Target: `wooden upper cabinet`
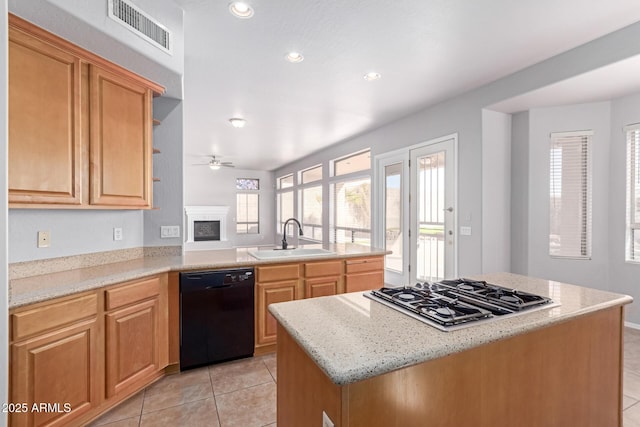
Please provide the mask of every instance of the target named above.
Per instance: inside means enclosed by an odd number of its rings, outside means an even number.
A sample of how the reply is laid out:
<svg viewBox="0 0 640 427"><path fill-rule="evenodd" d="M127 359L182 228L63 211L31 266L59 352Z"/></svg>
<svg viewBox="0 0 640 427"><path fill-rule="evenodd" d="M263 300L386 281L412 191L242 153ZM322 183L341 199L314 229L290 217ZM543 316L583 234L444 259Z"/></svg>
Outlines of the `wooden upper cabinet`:
<svg viewBox="0 0 640 427"><path fill-rule="evenodd" d="M152 126L152 99L154 95L164 93L164 88L46 31L16 16L9 14L9 207L20 208L146 209L152 207Z"/></svg>
<svg viewBox="0 0 640 427"><path fill-rule="evenodd" d="M76 57L17 30L11 28L9 47L9 203L46 203L79 205L81 201L81 180L80 83L81 79L80 60Z"/></svg>
<svg viewBox="0 0 640 427"><path fill-rule="evenodd" d="M90 170L91 192L90 203L94 205L127 206L150 207L152 203L152 93L150 89L96 66L90 66L90 136Z"/></svg>

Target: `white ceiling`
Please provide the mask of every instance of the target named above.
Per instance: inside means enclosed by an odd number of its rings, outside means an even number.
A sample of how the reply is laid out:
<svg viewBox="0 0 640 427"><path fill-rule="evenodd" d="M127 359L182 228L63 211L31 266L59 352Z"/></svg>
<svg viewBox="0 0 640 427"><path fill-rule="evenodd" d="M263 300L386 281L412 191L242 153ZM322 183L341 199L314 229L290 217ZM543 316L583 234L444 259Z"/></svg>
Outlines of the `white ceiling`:
<svg viewBox="0 0 640 427"><path fill-rule="evenodd" d="M490 82L640 20L640 7L637 0L483 0L247 0L255 10L254 18L242 20L230 15L227 1L195 0L173 0L184 8L185 72L185 150L187 164L199 161L194 155L215 153L245 169L271 170L325 147L378 127L443 100ZM293 49L305 55L304 62L293 64L284 61L285 54ZM234 116L243 117L249 122L244 129L233 129L226 120ZM362 75L374 70L382 74L382 80L366 82ZM506 111L523 105L514 105L501 107Z"/></svg>

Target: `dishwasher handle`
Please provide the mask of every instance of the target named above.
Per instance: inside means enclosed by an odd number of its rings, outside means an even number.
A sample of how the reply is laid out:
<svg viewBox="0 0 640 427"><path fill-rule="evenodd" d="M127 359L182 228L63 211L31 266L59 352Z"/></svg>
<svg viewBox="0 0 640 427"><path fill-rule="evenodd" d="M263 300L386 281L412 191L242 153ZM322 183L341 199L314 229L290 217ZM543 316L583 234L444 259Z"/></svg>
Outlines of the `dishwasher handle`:
<svg viewBox="0 0 640 427"><path fill-rule="evenodd" d="M228 288L232 286L231 284L217 284L219 285L213 285L207 286L203 289L207 290L216 289Z"/></svg>

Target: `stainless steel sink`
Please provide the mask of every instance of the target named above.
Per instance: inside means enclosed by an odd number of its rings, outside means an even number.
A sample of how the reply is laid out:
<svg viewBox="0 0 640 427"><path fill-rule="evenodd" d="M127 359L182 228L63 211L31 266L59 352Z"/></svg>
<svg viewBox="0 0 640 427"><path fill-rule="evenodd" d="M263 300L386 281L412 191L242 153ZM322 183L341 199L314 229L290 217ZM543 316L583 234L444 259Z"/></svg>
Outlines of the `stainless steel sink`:
<svg viewBox="0 0 640 427"><path fill-rule="evenodd" d="M248 251L249 254L255 258L260 259L269 259L292 258L297 257L322 256L335 255L335 252L320 248L293 248L295 249L278 250L280 249L266 250L256 250Z"/></svg>

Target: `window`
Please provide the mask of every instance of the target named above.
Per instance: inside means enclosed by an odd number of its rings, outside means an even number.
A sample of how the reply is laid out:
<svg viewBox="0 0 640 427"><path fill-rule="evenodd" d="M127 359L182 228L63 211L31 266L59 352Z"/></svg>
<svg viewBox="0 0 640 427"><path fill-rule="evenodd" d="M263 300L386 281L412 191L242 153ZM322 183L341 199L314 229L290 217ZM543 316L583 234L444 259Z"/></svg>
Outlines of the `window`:
<svg viewBox="0 0 640 427"><path fill-rule="evenodd" d="M301 177L300 182L304 185L313 182L321 180L323 173L323 169L321 165L315 167L304 170L299 173Z"/></svg>
<svg viewBox="0 0 640 427"><path fill-rule="evenodd" d="M293 173L288 175L277 178L276 209L277 209L276 216L276 229L279 234L284 226L284 222L289 218L294 217L294 195L293 191L294 181Z"/></svg>
<svg viewBox="0 0 640 427"><path fill-rule="evenodd" d="M288 191L284 192L278 193L276 197L277 201L277 232L280 233L284 225L284 222L289 218L294 217L294 206L293 191Z"/></svg>
<svg viewBox="0 0 640 427"><path fill-rule="evenodd" d="M640 262L640 123L626 127L627 135L627 216L626 261Z"/></svg>
<svg viewBox="0 0 640 427"><path fill-rule="evenodd" d="M550 154L550 213L549 254L554 257L560 257L590 259L591 253L591 189L590 154L593 131L582 131L578 132L551 133Z"/></svg>
<svg viewBox="0 0 640 427"><path fill-rule="evenodd" d="M237 193L237 205L236 209L237 221L236 220L237 228L237 234L259 234L259 194L255 193Z"/></svg>
<svg viewBox="0 0 640 427"><path fill-rule="evenodd" d="M259 179L241 178L237 178L236 181L236 189L239 190L259 190Z"/></svg>
<svg viewBox="0 0 640 427"><path fill-rule="evenodd" d="M322 185L309 187L299 190L300 203L301 207L301 215L303 231L305 239L322 241L323 237L322 218L323 209L322 198Z"/></svg>
<svg viewBox="0 0 640 427"><path fill-rule="evenodd" d="M277 182L278 186L277 184L278 189L284 189L293 187L294 183L293 178L293 174L291 174L286 176L278 178Z"/></svg>
<svg viewBox="0 0 640 427"><path fill-rule="evenodd" d="M370 184L371 178L367 176L346 181L336 182L331 185L332 195L332 225L330 235L330 239L332 243L356 243L366 245L371 245L371 203Z"/></svg>
<svg viewBox="0 0 640 427"><path fill-rule="evenodd" d="M370 150L353 154L333 161L333 176L339 176L361 171L370 170L371 166L370 154Z"/></svg>

